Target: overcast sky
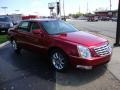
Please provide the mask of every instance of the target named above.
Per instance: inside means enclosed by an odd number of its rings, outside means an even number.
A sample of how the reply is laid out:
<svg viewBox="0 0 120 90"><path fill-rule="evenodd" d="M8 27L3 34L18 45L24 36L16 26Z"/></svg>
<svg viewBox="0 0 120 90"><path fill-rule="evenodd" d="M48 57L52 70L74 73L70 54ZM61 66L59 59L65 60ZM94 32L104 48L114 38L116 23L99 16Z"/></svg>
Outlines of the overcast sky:
<svg viewBox="0 0 120 90"><path fill-rule="evenodd" d="M15 12L20 13L27 15L32 14L38 14L42 16L42 15L46 15L48 16L49 14L48 3L53 2L60 1L58 0L0 0L0 7L4 7L5 6L9 8L5 10L8 14L17 13ZM85 13L87 12L87 1L88 3L88 9L90 12L94 12L95 10L100 8L105 9L109 9L110 7L110 0L64 0L65 3L65 8L66 14L79 12L80 9L80 12ZM112 8L113 10L118 8L118 1L120 0L111 0L112 4ZM0 8L0 14L4 14L5 12L4 10ZM61 4L62 4L63 0L61 0ZM14 10L19 10L19 12L17 11Z"/></svg>

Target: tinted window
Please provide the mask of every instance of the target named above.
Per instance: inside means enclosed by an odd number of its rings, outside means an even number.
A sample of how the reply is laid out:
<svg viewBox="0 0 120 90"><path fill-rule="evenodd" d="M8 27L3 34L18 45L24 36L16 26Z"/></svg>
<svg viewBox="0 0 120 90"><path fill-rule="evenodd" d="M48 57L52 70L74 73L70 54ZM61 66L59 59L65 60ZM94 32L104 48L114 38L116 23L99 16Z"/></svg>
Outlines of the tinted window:
<svg viewBox="0 0 120 90"><path fill-rule="evenodd" d="M24 21L26 22L21 22L19 26L19 29L23 31L29 31L29 22L28 22Z"/></svg>
<svg viewBox="0 0 120 90"><path fill-rule="evenodd" d="M72 32L79 31L77 29L67 23L63 22L65 21L56 20L54 21L45 21L41 22L43 26L49 34L56 34L68 32Z"/></svg>
<svg viewBox="0 0 120 90"><path fill-rule="evenodd" d="M33 22L31 25L31 31L35 30L40 29L40 27L38 23Z"/></svg>

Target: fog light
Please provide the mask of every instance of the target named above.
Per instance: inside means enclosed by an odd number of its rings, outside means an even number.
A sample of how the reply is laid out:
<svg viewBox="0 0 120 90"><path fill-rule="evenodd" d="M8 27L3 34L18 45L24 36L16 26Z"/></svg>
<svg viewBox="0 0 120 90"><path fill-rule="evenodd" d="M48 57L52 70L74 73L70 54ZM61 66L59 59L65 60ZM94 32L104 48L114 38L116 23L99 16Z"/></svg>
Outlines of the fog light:
<svg viewBox="0 0 120 90"><path fill-rule="evenodd" d="M92 66L86 66L80 65L76 65L76 68L80 68L87 69L89 70L92 69Z"/></svg>

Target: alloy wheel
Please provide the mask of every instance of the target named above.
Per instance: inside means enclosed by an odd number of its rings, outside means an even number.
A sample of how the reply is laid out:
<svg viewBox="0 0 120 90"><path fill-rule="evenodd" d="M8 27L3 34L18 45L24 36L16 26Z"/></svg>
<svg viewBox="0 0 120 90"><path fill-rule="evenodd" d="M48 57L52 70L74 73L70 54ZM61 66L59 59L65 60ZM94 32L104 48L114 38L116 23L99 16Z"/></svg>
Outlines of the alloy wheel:
<svg viewBox="0 0 120 90"><path fill-rule="evenodd" d="M51 59L52 57L52 63L56 69L61 70L65 67L65 59L63 55L59 52L55 52L53 53Z"/></svg>

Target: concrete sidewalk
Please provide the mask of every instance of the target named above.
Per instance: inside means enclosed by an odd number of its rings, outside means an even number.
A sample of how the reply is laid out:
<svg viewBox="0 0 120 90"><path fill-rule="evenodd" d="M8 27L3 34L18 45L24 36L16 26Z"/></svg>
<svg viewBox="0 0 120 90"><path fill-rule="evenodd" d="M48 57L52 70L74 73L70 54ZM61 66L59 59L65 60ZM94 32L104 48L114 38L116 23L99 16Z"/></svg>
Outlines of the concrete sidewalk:
<svg viewBox="0 0 120 90"><path fill-rule="evenodd" d="M108 64L108 69L111 73L112 74L116 77L116 80L117 78L120 82L120 47L113 47L114 42L115 44L115 39L102 35L94 32L88 32L94 34L98 36L106 38L110 43L113 48L113 52L111 60Z"/></svg>
<svg viewBox="0 0 120 90"><path fill-rule="evenodd" d="M6 45L10 43L10 41L7 41L5 42L1 44L0 43L0 48L1 48Z"/></svg>

